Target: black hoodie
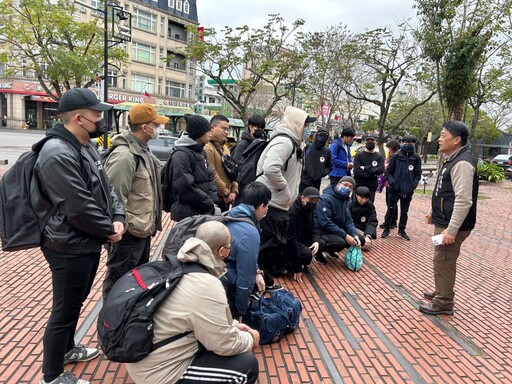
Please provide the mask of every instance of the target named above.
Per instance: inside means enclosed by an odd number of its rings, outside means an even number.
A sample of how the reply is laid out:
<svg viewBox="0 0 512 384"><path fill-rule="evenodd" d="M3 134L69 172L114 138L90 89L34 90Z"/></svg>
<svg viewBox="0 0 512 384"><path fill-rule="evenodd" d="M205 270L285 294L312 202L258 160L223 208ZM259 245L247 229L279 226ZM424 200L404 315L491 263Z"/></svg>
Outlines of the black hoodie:
<svg viewBox="0 0 512 384"><path fill-rule="evenodd" d="M305 156L305 160L304 169L302 175L302 183L309 185L313 184L329 174L333 168L330 149L326 145L326 143L319 143L316 134L313 144L308 144L304 152Z"/></svg>

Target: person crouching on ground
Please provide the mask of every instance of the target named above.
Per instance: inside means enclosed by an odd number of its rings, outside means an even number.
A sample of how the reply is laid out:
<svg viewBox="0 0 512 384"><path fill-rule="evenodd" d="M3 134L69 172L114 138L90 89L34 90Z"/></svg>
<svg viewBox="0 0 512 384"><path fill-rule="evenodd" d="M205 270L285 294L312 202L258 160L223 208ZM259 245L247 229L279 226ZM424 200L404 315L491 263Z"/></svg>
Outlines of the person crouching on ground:
<svg viewBox="0 0 512 384"><path fill-rule="evenodd" d="M351 212L351 216L354 222L358 236L360 239L362 244L361 249L366 251L371 249L372 245L372 239L376 239L376 234L378 222L375 208L371 200L371 192L369 188L365 186L356 187L355 193L354 191L355 198L352 199L350 208Z"/></svg>
<svg viewBox="0 0 512 384"><path fill-rule="evenodd" d="M205 266L209 273L193 272L186 274L179 282L177 286L157 310L154 317L154 343L187 331L192 333L154 351L142 360L135 363L126 364L127 371L136 384L158 383L163 384L189 384L201 382L218 383L255 383L259 372L257 358L249 351L259 343L259 332L231 318L225 291L219 278L225 271L225 260L230 255L231 237L226 226L218 221L209 221L199 226L194 237L187 239L178 253L178 259L184 263L195 262Z"/></svg>
<svg viewBox="0 0 512 384"><path fill-rule="evenodd" d="M351 246L360 246L361 242L357 234L350 212L350 196L356 185L355 180L349 176L343 176L335 187L331 186L325 188L318 204L315 210L315 226L323 243L322 247L315 257L316 261L323 264L328 263L321 252L327 252L331 258L340 258L336 253Z"/></svg>

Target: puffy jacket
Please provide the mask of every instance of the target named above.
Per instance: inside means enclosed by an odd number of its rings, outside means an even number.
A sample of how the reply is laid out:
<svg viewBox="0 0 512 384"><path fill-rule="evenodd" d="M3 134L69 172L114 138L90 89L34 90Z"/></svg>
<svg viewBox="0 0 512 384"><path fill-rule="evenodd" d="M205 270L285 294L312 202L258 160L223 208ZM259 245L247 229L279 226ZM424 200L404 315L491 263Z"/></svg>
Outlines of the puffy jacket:
<svg viewBox="0 0 512 384"><path fill-rule="evenodd" d="M204 214L213 213L214 203L217 199L217 192L213 172L210 168L203 154L203 146L190 139L185 132L176 143L176 153L172 153L172 192L174 201L171 207L171 216L173 221L179 221L184 218L199 214Z"/></svg>
<svg viewBox="0 0 512 384"><path fill-rule="evenodd" d="M135 137L129 132L123 132L112 140L112 150L105 164L105 170L122 204L126 207L127 231L133 235L142 238L155 234L156 230L161 230L161 213L162 199L161 176L161 163L148 149L144 149Z"/></svg>
<svg viewBox="0 0 512 384"><path fill-rule="evenodd" d="M225 143L221 143L212 138L210 143L206 144L204 148L208 162L214 174L215 181L218 195L222 198L227 197L231 192L238 193L238 183L230 180L224 168L222 161L222 157L219 151L226 155L231 155L228 147Z"/></svg>
<svg viewBox="0 0 512 384"><path fill-rule="evenodd" d="M176 383L184 372L192 362L198 351L200 342L209 351L221 356L231 356L250 351L253 346L253 338L249 332L240 331L231 317L225 291L219 279L225 268L224 262L215 256L206 243L196 238L189 238L178 253L178 259L184 262L197 262L207 268L210 273L190 273L184 276L166 300L157 310L154 317L154 343L184 332L192 331L192 333L156 350L139 362L126 364L127 371L136 384L162 383L171 384Z"/></svg>
<svg viewBox="0 0 512 384"><path fill-rule="evenodd" d="M315 242L320 242L319 236L314 226L314 211L309 211L303 205L299 196L292 205L289 210L289 222L287 236L287 245L286 249L287 255L292 268L292 272L297 273L302 271L302 265L300 257L299 243L300 243L309 247Z"/></svg>
<svg viewBox="0 0 512 384"><path fill-rule="evenodd" d="M260 243L260 233L258 229L259 226L254 207L246 204L240 204L231 210L227 215L233 217L243 217L251 219L254 224L243 222L230 221L226 224L230 232L232 241L230 255L226 261L227 271L221 280L227 292L235 298L235 306L238 313L236 317L244 315L248 307L249 297L253 290L255 282L258 266L257 262L258 258Z"/></svg>
<svg viewBox="0 0 512 384"><path fill-rule="evenodd" d="M256 175L262 175L256 179L264 184L271 190L272 198L269 205L276 208L287 211L294 201L298 194L302 167L302 150L296 148L300 148L303 134L305 121L308 115L305 111L292 107L287 107L284 113L282 124L277 127L271 136L271 140L261 155L258 162ZM296 142L296 147L289 138L282 136L276 136L280 133L284 133L290 137Z"/></svg>
<svg viewBox="0 0 512 384"><path fill-rule="evenodd" d="M53 138L45 142L40 150L38 158L34 168L35 179L40 187L37 192L32 195L32 202L39 217L43 217L46 208L40 205L41 199L39 193L44 194L56 209L55 213L49 219L43 231L44 240L41 246L60 253L75 254L82 254L100 252L102 244L106 243L106 237L114 232L112 222L117 221L125 222L125 211L113 189L109 185L107 176L102 167L97 150L91 145L81 145L77 138L61 124L46 133Z"/></svg>
<svg viewBox="0 0 512 384"><path fill-rule="evenodd" d="M406 197L412 196L421 178L421 158L414 152L410 153L400 150L397 154L392 157L389 162L385 172L386 179L391 192L398 195Z"/></svg>
<svg viewBox="0 0 512 384"><path fill-rule="evenodd" d="M331 186L325 188L315 211L315 226L320 234L323 233L331 233L345 238L347 234L354 236L356 235L356 230L350 212L350 199L341 197Z"/></svg>
<svg viewBox="0 0 512 384"><path fill-rule="evenodd" d="M344 146L343 142L341 138L334 141L330 146L331 156L333 165L333 169L329 174L329 176L338 177L342 177L348 175L348 163L352 162L352 156L350 150L350 146L348 146L348 153Z"/></svg>
<svg viewBox="0 0 512 384"><path fill-rule="evenodd" d="M354 195L354 200L352 200L350 206L351 216L353 220L355 227L360 230L366 235L370 236L374 239L376 239L376 234L378 222L375 207L369 199L364 205L359 204Z"/></svg>
<svg viewBox="0 0 512 384"><path fill-rule="evenodd" d="M233 150L232 151L231 155L233 159L239 163L240 163L242 159L242 155L245 150L254 140L254 139L250 134L249 130L245 129L242 133L240 139Z"/></svg>
<svg viewBox="0 0 512 384"><path fill-rule="evenodd" d="M332 171L333 167L330 149L324 144L317 142L317 136L315 136L315 141L307 146L304 152L304 169L302 175L302 182L307 185L311 185L321 180L325 176L326 176Z"/></svg>

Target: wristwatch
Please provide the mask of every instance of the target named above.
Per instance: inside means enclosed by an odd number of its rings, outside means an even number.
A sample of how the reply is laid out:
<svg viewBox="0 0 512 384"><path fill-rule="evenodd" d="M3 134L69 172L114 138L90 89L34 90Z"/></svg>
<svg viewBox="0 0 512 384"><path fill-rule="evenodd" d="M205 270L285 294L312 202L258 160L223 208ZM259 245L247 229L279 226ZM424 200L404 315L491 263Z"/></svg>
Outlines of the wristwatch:
<svg viewBox="0 0 512 384"><path fill-rule="evenodd" d="M264 274L262 270L261 269L257 269L256 273L262 275Z"/></svg>

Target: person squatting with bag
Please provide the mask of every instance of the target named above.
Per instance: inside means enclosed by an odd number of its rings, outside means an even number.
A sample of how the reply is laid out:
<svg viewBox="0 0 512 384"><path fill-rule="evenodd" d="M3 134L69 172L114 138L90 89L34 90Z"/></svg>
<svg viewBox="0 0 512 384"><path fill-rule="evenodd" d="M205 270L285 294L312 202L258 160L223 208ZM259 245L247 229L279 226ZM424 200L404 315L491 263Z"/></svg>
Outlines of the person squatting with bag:
<svg viewBox="0 0 512 384"><path fill-rule="evenodd" d="M361 249L366 251L371 249L373 239L376 239L376 234L378 222L377 217L376 210L370 198L371 194L370 189L365 186L358 186L354 192L354 196L351 201L350 206L351 216L356 228L356 231L359 237L364 237L364 245L361 246Z"/></svg>
<svg viewBox="0 0 512 384"><path fill-rule="evenodd" d="M217 221L209 221L199 226L194 237L187 239L178 253L178 259L185 263L198 263L207 268L210 273L190 272L183 276L176 287L156 311L154 317L154 341L158 342L171 336L191 331L191 333L157 349L138 362L126 364L127 371L136 384L160 383L173 384L184 384L202 382L229 383L233 382L251 384L256 382L259 374L258 361L250 351L259 343L259 332L231 318L225 291L219 278L225 272L225 261L229 255L232 243L229 231L225 225Z"/></svg>
<svg viewBox="0 0 512 384"><path fill-rule="evenodd" d="M40 210L45 206L40 203L49 201L54 212L44 227L41 250L51 270L53 296L51 313L43 337L43 376L39 384L90 384L85 380L79 379L69 372L64 372L64 365L93 359L100 355L97 348L89 348L75 343L74 339L81 308L91 289L99 264L102 245L107 242L115 243L121 240L124 231L125 211L111 187L96 148L90 144L90 139L103 135L107 128L101 112L111 109L112 105L100 102L92 91L82 88L75 88L65 92L60 99L58 109L63 121L46 134L52 137L43 144L34 168L34 176L38 186L32 195L32 205ZM37 215L41 217L46 213L41 211Z"/></svg>

